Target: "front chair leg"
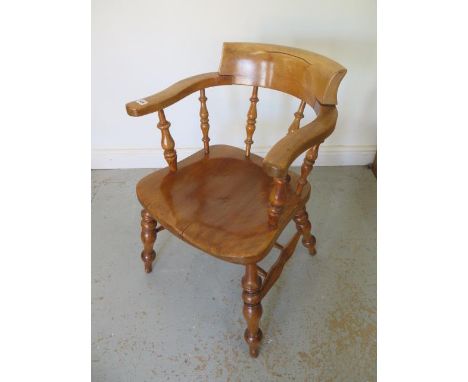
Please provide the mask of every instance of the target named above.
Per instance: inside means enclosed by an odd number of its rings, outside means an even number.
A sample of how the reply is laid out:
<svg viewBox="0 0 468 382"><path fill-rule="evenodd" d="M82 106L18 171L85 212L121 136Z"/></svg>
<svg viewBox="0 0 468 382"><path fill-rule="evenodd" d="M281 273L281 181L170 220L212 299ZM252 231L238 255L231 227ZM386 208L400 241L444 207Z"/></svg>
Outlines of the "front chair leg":
<svg viewBox="0 0 468 382"><path fill-rule="evenodd" d="M261 279L257 272L257 264L247 264L245 274L242 280L242 287L243 289L242 298L244 302L243 313L245 319L247 323L247 328L245 331L244 336L245 340L249 346L250 355L255 358L258 356L259 350L259 346L263 336L261 329L259 327L260 319L262 314L261 295Z"/></svg>
<svg viewBox="0 0 468 382"><path fill-rule="evenodd" d="M152 272L152 264L156 256L156 254L153 248L156 239L157 233L156 229L157 223L155 219L151 216L149 212L144 209L141 212L141 218L142 216L141 225L142 230L141 233L141 239L143 243L144 248L141 254L141 259L143 260L146 274Z"/></svg>
<svg viewBox="0 0 468 382"><path fill-rule="evenodd" d="M311 233L311 224L308 218L308 215L306 211L305 207L303 207L297 211L293 221L295 221L297 230L302 233L302 242L305 247L308 248L310 255L316 255L316 238Z"/></svg>

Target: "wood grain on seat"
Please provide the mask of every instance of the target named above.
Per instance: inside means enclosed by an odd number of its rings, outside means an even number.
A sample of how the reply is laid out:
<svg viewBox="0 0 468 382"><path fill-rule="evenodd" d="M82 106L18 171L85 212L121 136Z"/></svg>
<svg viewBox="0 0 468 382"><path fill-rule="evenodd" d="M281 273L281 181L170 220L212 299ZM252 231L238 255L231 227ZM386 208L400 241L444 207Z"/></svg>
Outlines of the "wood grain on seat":
<svg viewBox="0 0 468 382"><path fill-rule="evenodd" d="M210 147L208 156L202 150L179 162L177 172L170 172L167 168L155 172L142 179L137 186L137 195L142 205L166 228L187 242L210 254L231 262L244 264L258 261L268 253L284 227L292 218L298 205L302 205L307 200L310 189L308 183L299 197L294 193L299 176L291 172L291 180L288 186L288 197L278 226L274 229L269 226L267 212L272 184L272 180L262 169L262 158L252 153L248 159L243 150L228 145L215 145Z"/></svg>

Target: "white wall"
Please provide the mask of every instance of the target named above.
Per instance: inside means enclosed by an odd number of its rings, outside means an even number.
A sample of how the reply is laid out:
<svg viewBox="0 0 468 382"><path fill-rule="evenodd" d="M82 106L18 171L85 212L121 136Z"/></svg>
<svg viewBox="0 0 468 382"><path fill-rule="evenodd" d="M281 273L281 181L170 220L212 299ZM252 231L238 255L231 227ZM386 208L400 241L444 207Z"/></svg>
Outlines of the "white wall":
<svg viewBox="0 0 468 382"><path fill-rule="evenodd" d="M374 0L341 1L337 0L248 0L226 1L214 0L180 1L174 0L92 0L92 168L165 167L160 144L160 133L155 127L157 118L154 114L138 118L126 116L125 103L154 93L187 76L218 70L223 41L263 42L298 47L325 55L339 62L348 69L339 91L339 118L336 130L321 148L317 165L365 164L371 161L376 148L376 5ZM223 143L244 147L245 123L251 88L240 86L207 88L211 144ZM274 142L285 134L299 101L290 96L260 87L257 124L252 151L264 155ZM198 94L194 94L165 110L171 125L179 160L202 147L198 113ZM306 110L303 124L315 118L312 110Z"/></svg>

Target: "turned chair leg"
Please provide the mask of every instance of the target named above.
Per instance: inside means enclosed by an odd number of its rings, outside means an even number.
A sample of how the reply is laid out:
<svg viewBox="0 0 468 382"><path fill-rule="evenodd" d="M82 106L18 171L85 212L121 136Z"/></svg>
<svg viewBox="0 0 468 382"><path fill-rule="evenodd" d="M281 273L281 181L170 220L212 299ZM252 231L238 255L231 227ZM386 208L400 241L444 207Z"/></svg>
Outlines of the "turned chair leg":
<svg viewBox="0 0 468 382"><path fill-rule="evenodd" d="M242 287L243 289L242 298L244 302L243 313L245 319L247 323L247 327L244 334L244 338L249 347L250 355L255 358L258 356L259 350L259 346L263 336L261 329L259 327L260 319L262 315L261 296L261 279L257 272L257 264L247 264L245 274L242 280Z"/></svg>
<svg viewBox="0 0 468 382"><path fill-rule="evenodd" d="M312 226L308 218L308 214L304 206L303 208L299 209L296 214L294 218L296 225L297 230L302 233L302 242L305 247L308 248L310 255L316 255L316 240L315 236L311 234L311 230Z"/></svg>
<svg viewBox="0 0 468 382"><path fill-rule="evenodd" d="M141 239L143 243L144 248L141 254L141 259L143 260L146 274L152 272L152 264L156 256L156 254L153 248L156 239L157 233L156 229L157 223L155 219L149 214L149 212L143 209L141 212L141 218L142 216L141 225L142 230L141 233Z"/></svg>

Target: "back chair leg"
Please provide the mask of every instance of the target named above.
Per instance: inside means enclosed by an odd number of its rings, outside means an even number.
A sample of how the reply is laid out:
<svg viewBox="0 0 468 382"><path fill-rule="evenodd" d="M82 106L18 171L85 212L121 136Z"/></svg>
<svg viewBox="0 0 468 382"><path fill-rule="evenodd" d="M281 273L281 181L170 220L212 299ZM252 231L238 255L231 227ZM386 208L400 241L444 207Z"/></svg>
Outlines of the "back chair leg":
<svg viewBox="0 0 468 382"><path fill-rule="evenodd" d="M316 240L315 236L311 234L311 229L312 227L308 217L307 210L303 207L298 210L294 218L296 225L297 230L302 233L302 242L305 247L308 248L310 255L316 255Z"/></svg>
<svg viewBox="0 0 468 382"><path fill-rule="evenodd" d="M155 259L156 254L153 248L157 235L156 227L157 223L155 219L151 216L149 212L144 209L141 212L141 218L142 216L141 225L142 230L141 233L141 241L143 242L144 248L141 254L141 259L143 260L146 274L152 272L152 264Z"/></svg>
<svg viewBox="0 0 468 382"><path fill-rule="evenodd" d="M261 279L258 273L256 264L247 264L245 274L242 280L242 287L243 289L242 298L244 302L243 313L245 319L247 323L247 329L245 330L244 337L249 347L250 355L255 358L258 356L260 343L263 336L261 329L259 328L260 320L262 315L261 294Z"/></svg>

